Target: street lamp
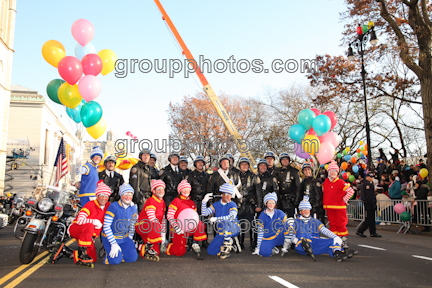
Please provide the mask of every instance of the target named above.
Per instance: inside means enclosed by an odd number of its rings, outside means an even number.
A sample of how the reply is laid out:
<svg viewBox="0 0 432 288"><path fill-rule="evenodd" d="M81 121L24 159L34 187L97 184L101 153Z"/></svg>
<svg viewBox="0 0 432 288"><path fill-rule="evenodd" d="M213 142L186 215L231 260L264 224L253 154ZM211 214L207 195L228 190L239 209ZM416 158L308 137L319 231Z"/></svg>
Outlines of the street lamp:
<svg viewBox="0 0 432 288"><path fill-rule="evenodd" d="M369 39L372 45L375 46L379 43L375 33L374 28L374 23L370 20L367 25L359 26L358 25L357 30L358 38L349 44L348 53L348 60L353 61L355 58L353 50L353 46L356 49L361 57L362 69L361 73L363 85L364 99L365 114L366 122L367 150L367 159L368 161L367 166L369 171L372 171L373 166L371 158L371 150L370 127L369 122L367 105L366 84L365 85L366 73L364 63L364 57L365 47Z"/></svg>

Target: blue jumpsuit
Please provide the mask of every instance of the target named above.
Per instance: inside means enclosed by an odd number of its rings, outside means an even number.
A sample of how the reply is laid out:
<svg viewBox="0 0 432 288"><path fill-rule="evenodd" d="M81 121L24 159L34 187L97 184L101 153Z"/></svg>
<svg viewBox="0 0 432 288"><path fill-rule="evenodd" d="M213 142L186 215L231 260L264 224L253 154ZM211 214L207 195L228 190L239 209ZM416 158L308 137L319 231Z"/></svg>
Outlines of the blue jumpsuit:
<svg viewBox="0 0 432 288"><path fill-rule="evenodd" d="M111 204L108 208L105 215L102 234L102 242L106 251L106 256L104 260L104 264L120 264L122 261L127 262L135 262L138 258L138 254L132 239L135 231L135 222L138 220L137 207L133 202L125 209L123 204L120 200ZM111 245L116 243L120 246L121 250L116 258L112 258L109 256L111 249Z"/></svg>
<svg viewBox="0 0 432 288"><path fill-rule="evenodd" d="M287 217L283 211L275 208L273 217L268 216L265 209L260 215L258 222L259 230L258 235L258 239L257 243L259 248L259 255L266 257L272 256L272 249L277 246L282 246L285 238L288 234L289 227L286 226Z"/></svg>
<svg viewBox="0 0 432 288"><path fill-rule="evenodd" d="M92 163L88 162L86 164L81 167L83 173L81 177L81 184L78 196L79 196L81 205L83 208L85 204L90 201L89 197L95 197L95 193L99 179L98 173L97 170L97 166L94 166Z"/></svg>

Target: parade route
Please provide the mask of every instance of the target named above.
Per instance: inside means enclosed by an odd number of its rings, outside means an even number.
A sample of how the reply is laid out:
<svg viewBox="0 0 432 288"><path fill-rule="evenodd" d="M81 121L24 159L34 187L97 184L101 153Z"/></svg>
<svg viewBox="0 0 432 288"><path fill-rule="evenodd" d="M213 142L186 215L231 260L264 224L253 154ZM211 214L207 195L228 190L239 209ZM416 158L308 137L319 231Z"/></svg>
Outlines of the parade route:
<svg viewBox="0 0 432 288"><path fill-rule="evenodd" d="M402 235L389 231L379 231L383 238L362 238L355 236L355 228L349 227L351 247L358 250L359 254L341 263L326 255L317 256L317 262L313 262L310 258L298 254L291 250L284 258L278 255L267 258L252 255L248 249L240 254L232 254L228 259L222 260L214 256L208 256L204 248L199 259L190 251L183 257L161 256L159 263L139 258L136 263L126 263L116 266L106 266L99 258L94 269L88 269L74 265L72 260L62 258L56 265L46 264L48 253L43 252L30 265L20 265L18 257L20 242L13 237L11 226L0 231L0 242L2 254L0 273L0 287L57 287L61 286L72 287L124 287L128 286L161 287L171 286L180 287L214 287L216 282L218 287L388 287L431 287L432 244L429 237L424 235ZM75 247L76 243L72 243L70 247Z"/></svg>

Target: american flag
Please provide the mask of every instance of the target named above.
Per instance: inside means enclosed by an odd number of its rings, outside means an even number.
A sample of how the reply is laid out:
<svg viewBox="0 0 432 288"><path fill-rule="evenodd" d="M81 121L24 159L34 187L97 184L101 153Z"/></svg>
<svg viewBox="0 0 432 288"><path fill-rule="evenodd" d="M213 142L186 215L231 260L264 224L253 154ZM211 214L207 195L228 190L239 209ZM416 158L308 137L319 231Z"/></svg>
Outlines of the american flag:
<svg viewBox="0 0 432 288"><path fill-rule="evenodd" d="M60 143L60 144L56 159L54 166L55 167L57 167L55 177L54 186L58 186L60 179L64 177L67 174L68 170L68 166L66 152L65 145L62 137Z"/></svg>

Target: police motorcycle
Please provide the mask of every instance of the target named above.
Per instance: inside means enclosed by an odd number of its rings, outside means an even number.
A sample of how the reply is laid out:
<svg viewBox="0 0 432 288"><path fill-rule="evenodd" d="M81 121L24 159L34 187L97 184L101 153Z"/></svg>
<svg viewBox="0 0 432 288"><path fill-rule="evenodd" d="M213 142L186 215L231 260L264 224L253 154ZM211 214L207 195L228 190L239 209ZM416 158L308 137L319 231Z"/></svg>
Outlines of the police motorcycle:
<svg viewBox="0 0 432 288"><path fill-rule="evenodd" d="M67 228L71 225L77 214L77 208L73 206L72 200L73 194L57 187L47 186L47 189L35 197L28 200L27 203L30 209L26 211L26 216L30 217L27 224L24 229L24 234L21 246L19 259L22 264L27 264L31 262L42 248L49 249L53 248L58 242L63 242L69 237L67 233Z"/></svg>
<svg viewBox="0 0 432 288"><path fill-rule="evenodd" d="M12 201L12 206L9 213L9 224L11 225L15 223L15 221L25 213L24 211L25 207L25 202L23 198L16 196L15 197Z"/></svg>

